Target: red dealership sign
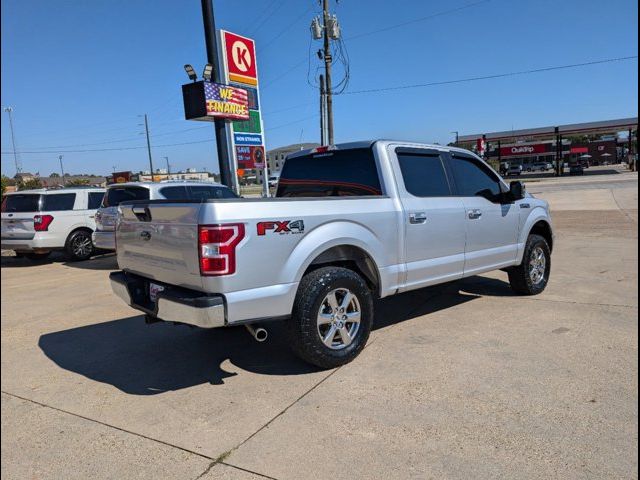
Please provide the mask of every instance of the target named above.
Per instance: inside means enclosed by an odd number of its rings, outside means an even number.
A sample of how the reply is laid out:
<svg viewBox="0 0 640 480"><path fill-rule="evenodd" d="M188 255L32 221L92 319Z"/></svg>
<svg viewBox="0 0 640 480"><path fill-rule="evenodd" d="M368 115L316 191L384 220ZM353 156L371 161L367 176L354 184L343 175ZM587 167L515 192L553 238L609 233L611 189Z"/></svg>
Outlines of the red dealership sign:
<svg viewBox="0 0 640 480"><path fill-rule="evenodd" d="M508 147L502 147L500 150L500 155L503 156L526 155L530 155L539 154L547 152L547 144L536 144L532 145L519 145Z"/></svg>
<svg viewBox="0 0 640 480"><path fill-rule="evenodd" d="M575 154L581 153L579 154L584 154L588 153L589 150L588 147L571 147L570 152L570 153Z"/></svg>

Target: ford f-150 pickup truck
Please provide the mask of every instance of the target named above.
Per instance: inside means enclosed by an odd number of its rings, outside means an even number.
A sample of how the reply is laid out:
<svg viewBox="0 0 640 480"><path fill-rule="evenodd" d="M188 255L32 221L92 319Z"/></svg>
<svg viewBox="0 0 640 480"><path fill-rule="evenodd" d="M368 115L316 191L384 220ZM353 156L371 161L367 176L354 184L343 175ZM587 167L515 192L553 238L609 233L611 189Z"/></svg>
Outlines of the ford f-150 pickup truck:
<svg viewBox="0 0 640 480"><path fill-rule="evenodd" d="M548 203L526 193L521 182L506 183L481 159L465 149L391 141L370 141L322 147L289 155L280 176L275 199L214 199L201 202L161 200L121 203L116 237L119 272L111 273L112 290L129 305L145 313L148 321L164 320L208 328L246 325L258 340L266 336L265 321L286 320L292 348L303 359L322 368L332 368L350 362L364 348L373 324L375 299L500 269L508 273L511 286L518 294L533 295L543 292L549 279L554 238Z"/></svg>

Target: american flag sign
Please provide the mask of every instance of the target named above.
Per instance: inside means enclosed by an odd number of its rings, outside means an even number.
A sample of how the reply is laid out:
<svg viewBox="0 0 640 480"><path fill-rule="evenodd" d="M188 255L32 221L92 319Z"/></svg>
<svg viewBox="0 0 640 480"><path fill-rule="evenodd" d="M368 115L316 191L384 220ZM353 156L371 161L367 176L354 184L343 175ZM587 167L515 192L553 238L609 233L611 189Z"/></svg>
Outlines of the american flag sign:
<svg viewBox="0 0 640 480"><path fill-rule="evenodd" d="M205 95L207 116L211 117L238 120L247 120L250 118L248 104L248 94L246 90L240 88L209 82L205 82Z"/></svg>

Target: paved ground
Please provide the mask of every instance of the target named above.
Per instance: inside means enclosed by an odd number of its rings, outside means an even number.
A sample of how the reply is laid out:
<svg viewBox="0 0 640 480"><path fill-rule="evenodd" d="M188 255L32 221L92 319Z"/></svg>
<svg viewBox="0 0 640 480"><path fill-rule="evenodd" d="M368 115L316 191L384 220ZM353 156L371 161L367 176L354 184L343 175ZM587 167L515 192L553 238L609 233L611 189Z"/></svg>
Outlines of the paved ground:
<svg viewBox="0 0 640 480"><path fill-rule="evenodd" d="M380 302L371 343L354 363L331 372L318 372L295 359L283 345L282 332L276 329L266 344L256 344L244 330L206 331L159 324L148 326L110 293L106 273L116 265L111 255L74 265L60 260L35 266L14 258L2 257L2 475L9 479L40 478L242 479L375 478L637 478L638 364L637 175L617 174L582 184L580 179L531 183L528 188L551 200L558 236L549 290L535 298L514 298L502 272L402 295Z"/></svg>

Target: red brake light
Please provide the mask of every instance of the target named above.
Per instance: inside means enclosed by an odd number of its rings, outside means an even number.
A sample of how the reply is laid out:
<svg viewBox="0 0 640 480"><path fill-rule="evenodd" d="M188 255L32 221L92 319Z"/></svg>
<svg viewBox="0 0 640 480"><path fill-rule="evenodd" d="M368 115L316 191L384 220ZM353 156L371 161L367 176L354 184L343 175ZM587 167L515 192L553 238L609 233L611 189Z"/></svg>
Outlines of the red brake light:
<svg viewBox="0 0 640 480"><path fill-rule="evenodd" d="M245 235L245 231L244 224L225 224L223 225L203 225L199 226L198 238L200 265L201 274L207 276L220 276L233 274L236 270L236 247L241 242Z"/></svg>
<svg viewBox="0 0 640 480"><path fill-rule="evenodd" d="M53 222L54 217L50 215L34 215L34 231L48 231L48 226Z"/></svg>

